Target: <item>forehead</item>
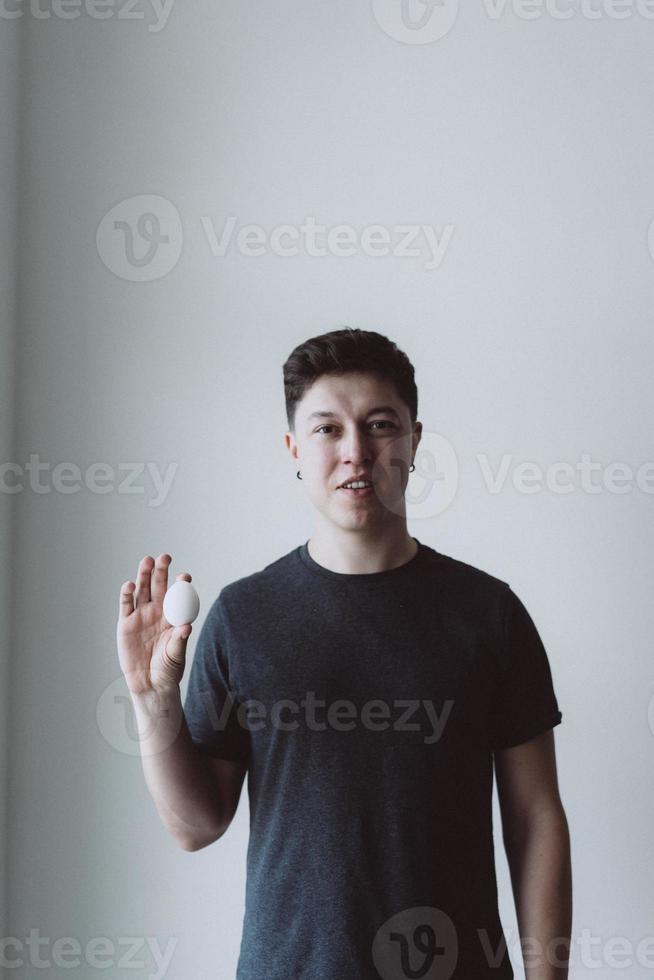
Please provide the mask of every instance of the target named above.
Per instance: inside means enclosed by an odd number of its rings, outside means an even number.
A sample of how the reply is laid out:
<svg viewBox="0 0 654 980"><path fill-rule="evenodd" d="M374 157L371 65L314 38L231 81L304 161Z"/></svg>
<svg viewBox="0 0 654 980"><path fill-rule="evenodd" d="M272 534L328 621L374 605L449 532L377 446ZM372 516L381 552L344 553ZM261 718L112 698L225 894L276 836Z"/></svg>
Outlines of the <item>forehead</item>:
<svg viewBox="0 0 654 980"><path fill-rule="evenodd" d="M338 414L356 414L378 405L385 404L394 406L399 414L403 411L404 404L398 395L393 383L374 374L358 372L353 372L342 375L323 375L307 390L298 406L298 413L305 417L315 411L332 411Z"/></svg>

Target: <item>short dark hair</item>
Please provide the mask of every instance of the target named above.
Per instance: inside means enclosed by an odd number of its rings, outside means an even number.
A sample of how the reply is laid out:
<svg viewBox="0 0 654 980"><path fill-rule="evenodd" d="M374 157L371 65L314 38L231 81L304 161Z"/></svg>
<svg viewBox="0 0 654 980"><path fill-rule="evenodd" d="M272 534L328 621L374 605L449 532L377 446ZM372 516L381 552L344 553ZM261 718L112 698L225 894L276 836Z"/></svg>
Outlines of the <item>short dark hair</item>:
<svg viewBox="0 0 654 980"><path fill-rule="evenodd" d="M414 368L405 353L390 339L376 332L347 327L308 339L294 349L283 366L286 411L289 430L294 431L296 407L308 388L323 374L341 375L352 372L372 373L394 384L399 396L409 409L412 422L417 420L418 395L414 377Z"/></svg>

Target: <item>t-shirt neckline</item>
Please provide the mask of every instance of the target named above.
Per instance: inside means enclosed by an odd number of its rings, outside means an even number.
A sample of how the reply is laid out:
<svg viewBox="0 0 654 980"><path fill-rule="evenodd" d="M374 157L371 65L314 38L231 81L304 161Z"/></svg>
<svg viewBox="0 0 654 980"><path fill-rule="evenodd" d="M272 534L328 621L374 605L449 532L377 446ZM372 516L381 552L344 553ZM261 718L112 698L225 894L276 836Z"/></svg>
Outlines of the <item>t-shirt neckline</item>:
<svg viewBox="0 0 654 980"><path fill-rule="evenodd" d="M340 573L327 568L321 565L313 559L308 550L308 539L296 549L296 553L305 566L313 573L329 579L348 582L360 582L364 581L375 582L400 576L413 571L425 553L426 548L417 538L413 537L418 546L416 553L406 562L393 568L369 573Z"/></svg>

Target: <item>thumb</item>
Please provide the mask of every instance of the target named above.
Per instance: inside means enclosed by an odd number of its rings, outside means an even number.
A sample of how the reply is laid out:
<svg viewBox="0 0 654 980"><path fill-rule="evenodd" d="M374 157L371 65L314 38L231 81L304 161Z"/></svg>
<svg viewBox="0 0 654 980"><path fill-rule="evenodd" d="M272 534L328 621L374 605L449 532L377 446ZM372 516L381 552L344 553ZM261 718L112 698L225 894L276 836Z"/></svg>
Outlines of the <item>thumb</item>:
<svg viewBox="0 0 654 980"><path fill-rule="evenodd" d="M192 624L185 624L179 627L175 627L166 647L166 654L169 659L179 665L183 665L185 658L187 640L192 631Z"/></svg>

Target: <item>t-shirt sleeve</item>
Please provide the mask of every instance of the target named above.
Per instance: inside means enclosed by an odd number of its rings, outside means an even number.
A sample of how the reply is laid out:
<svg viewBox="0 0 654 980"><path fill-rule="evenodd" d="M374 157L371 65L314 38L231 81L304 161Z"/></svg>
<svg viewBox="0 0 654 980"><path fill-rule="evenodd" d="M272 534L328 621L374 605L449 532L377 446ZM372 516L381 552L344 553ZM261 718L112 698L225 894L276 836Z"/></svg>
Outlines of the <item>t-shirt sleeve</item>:
<svg viewBox="0 0 654 980"><path fill-rule="evenodd" d="M238 715L239 702L237 693L230 684L229 665L226 651L224 610L220 593L210 609L198 637L191 668L183 708L186 721L193 741L201 751L218 758L240 761L247 765L250 753L249 732L246 726L241 724Z"/></svg>
<svg viewBox="0 0 654 980"><path fill-rule="evenodd" d="M562 719L554 689L548 656L533 620L522 602L511 589L507 588L502 619L501 648L498 652L498 665L490 712L490 744L493 751L518 745L558 725Z"/></svg>

